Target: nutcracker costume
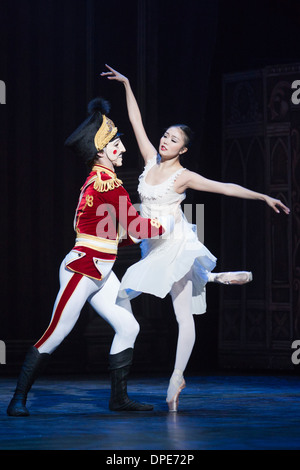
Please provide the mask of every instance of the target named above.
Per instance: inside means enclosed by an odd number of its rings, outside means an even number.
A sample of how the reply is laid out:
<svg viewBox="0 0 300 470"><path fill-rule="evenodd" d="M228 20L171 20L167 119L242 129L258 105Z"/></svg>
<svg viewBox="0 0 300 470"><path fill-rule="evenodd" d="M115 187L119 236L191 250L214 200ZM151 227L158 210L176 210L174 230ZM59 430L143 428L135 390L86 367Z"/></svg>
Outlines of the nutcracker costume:
<svg viewBox="0 0 300 470"><path fill-rule="evenodd" d="M122 157L125 149L113 121L107 117L109 110L109 103L99 97L90 102L88 108L89 116L72 134L64 144L91 165L91 171L81 190L78 205L75 213L74 226L76 237L74 246L62 262L60 268L60 289L54 305L51 319L48 327L40 339L28 351L17 382L16 390L7 410L8 416L28 416L29 412L26 406L27 395L36 378L53 352L70 332L78 320L82 308L87 300L98 314L112 326L115 332L109 355L109 366L111 378L111 393L109 408L115 411L147 411L153 409L152 405L143 404L130 400L127 394L127 380L132 362L134 343L140 328L132 313L130 302L123 306L115 304L120 283L112 270L119 246L136 243L145 238L160 236L166 231L158 220L141 217L131 203L129 196L113 169L122 164Z"/></svg>

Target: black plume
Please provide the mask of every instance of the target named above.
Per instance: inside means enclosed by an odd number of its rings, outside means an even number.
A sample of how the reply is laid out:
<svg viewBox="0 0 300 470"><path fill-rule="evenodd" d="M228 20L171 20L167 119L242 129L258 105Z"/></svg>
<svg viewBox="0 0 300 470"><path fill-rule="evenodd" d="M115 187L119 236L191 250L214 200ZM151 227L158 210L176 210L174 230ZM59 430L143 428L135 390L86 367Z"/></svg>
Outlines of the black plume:
<svg viewBox="0 0 300 470"><path fill-rule="evenodd" d="M106 100L100 97L97 97L90 101L88 105L88 112L89 114L93 114L94 112L98 111L102 114L106 115L109 113L110 109L110 103Z"/></svg>

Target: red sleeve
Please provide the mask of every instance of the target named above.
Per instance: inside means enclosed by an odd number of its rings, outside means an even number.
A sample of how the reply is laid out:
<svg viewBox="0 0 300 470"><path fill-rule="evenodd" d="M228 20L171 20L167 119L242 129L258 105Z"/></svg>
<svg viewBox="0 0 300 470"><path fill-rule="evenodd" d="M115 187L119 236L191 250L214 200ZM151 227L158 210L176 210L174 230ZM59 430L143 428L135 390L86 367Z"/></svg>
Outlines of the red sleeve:
<svg viewBox="0 0 300 470"><path fill-rule="evenodd" d="M121 186L105 193L105 200L108 210L115 219L119 226L119 234L123 228L124 235L122 237L123 241L122 245L132 243L132 240L128 240L129 243L125 243L125 239L132 237L138 240L157 237L163 234L165 230L157 219L144 218L140 216L132 204L126 190Z"/></svg>

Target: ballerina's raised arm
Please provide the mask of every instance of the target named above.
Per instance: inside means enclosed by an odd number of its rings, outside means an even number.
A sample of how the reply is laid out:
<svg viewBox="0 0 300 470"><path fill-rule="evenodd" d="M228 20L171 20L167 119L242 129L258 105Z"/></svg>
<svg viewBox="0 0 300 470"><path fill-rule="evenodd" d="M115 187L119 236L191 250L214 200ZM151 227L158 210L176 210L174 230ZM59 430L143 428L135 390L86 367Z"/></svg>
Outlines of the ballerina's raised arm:
<svg viewBox="0 0 300 470"><path fill-rule="evenodd" d="M124 84L126 95L127 108L130 122L133 128L138 145L142 156L146 163L150 159L157 154L157 151L150 141L147 135L144 127L140 110L130 84L129 79L108 65L106 63L106 66L109 71L101 73L101 76L106 77L110 80L115 80L120 82Z"/></svg>

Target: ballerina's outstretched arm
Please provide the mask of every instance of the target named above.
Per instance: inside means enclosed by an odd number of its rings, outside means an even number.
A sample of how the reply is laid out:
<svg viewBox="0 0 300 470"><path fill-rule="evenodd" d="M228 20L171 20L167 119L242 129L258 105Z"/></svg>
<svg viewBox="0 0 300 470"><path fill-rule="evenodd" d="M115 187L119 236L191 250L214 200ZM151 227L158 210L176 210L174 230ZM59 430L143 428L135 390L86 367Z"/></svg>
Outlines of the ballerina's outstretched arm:
<svg viewBox="0 0 300 470"><path fill-rule="evenodd" d="M286 214L290 214L290 209L286 206L278 199L273 198L265 194L256 192L239 185L232 183L225 183L208 179L197 173L187 170L178 179L178 185L177 191L182 192L188 188L190 188L195 190L221 194L228 196L246 199L261 200L265 202L277 213L279 213L281 209Z"/></svg>

